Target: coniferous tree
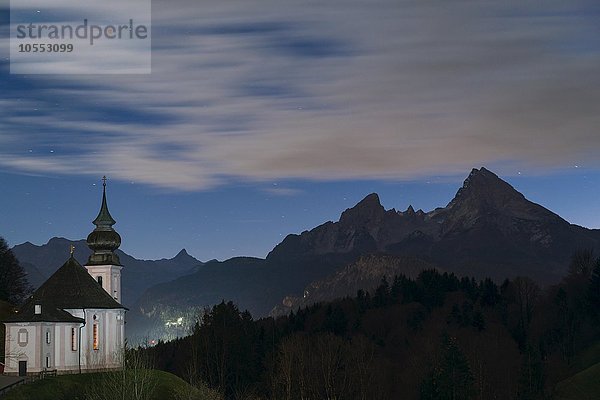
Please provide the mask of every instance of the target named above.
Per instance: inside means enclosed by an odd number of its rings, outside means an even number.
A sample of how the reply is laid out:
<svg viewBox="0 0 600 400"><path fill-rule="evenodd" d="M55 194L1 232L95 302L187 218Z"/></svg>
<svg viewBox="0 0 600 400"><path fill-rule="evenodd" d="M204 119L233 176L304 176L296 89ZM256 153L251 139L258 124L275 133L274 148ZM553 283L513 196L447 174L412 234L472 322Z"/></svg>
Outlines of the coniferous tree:
<svg viewBox="0 0 600 400"><path fill-rule="evenodd" d="M478 310L479 311L476 311L473 317L472 326L481 332L481 331L485 330L486 325L485 323L485 319L482 312Z"/></svg>
<svg viewBox="0 0 600 400"><path fill-rule="evenodd" d="M441 361L425 379L421 386L421 400L468 400L473 398L475 394L474 378L471 371L467 358L460 349L455 339L447 336L444 339L444 347Z"/></svg>
<svg viewBox="0 0 600 400"><path fill-rule="evenodd" d="M374 297L374 301L376 306L383 306L388 303L388 299L390 295L390 289L388 281L386 276L383 276L380 284L376 290Z"/></svg>
<svg viewBox="0 0 600 400"><path fill-rule="evenodd" d="M395 276L390 290L390 294L391 302L395 304L400 302L402 294L402 282L404 277Z"/></svg>
<svg viewBox="0 0 600 400"><path fill-rule="evenodd" d="M473 321L473 311L474 307L472 303L468 301L464 301L462 305L462 315L461 326L465 327L471 325Z"/></svg>
<svg viewBox="0 0 600 400"><path fill-rule="evenodd" d="M592 272L590 280L590 284L588 288L587 298L588 308L591 314L592 318L596 323L600 322L600 259L598 259L596 263Z"/></svg>
<svg viewBox="0 0 600 400"><path fill-rule="evenodd" d="M417 279L422 288L422 292L420 298L420 302L430 310L434 308L443 306L445 299L445 291L451 289L452 283L448 275L442 275L436 270L424 270L419 275Z"/></svg>
<svg viewBox="0 0 600 400"><path fill-rule="evenodd" d="M242 312L231 302L226 303L223 301L202 317L202 324L198 325L192 338L195 353L198 357L197 363L200 377L211 387L218 390L226 399L233 399L239 391L251 385L252 381L257 374L258 366L256 361L257 333L250 313L246 311Z"/></svg>
<svg viewBox="0 0 600 400"><path fill-rule="evenodd" d="M485 306L489 306L494 307L500 298L497 285L490 279L486 278L481 284L481 303Z"/></svg>
<svg viewBox="0 0 600 400"><path fill-rule="evenodd" d="M325 330L330 332L336 335L343 335L347 332L348 319L345 314L343 309L339 306L336 306L332 308L330 306L327 310L326 315L326 319L324 325Z"/></svg>
<svg viewBox="0 0 600 400"><path fill-rule="evenodd" d="M7 242L0 236L0 300L6 301L13 304L20 304L26 296L31 292L30 288L26 278L26 273L21 266L17 259L9 248Z"/></svg>

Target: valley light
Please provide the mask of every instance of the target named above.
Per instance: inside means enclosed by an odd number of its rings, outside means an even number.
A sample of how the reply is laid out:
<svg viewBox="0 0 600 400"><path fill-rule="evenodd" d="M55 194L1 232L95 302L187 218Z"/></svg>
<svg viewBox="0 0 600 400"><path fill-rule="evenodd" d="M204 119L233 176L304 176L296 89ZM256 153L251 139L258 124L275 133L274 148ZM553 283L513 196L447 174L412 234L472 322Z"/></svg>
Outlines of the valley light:
<svg viewBox="0 0 600 400"><path fill-rule="evenodd" d="M165 324L165 326L169 327L174 326L183 326L183 317L178 317L176 320L172 321L167 321Z"/></svg>

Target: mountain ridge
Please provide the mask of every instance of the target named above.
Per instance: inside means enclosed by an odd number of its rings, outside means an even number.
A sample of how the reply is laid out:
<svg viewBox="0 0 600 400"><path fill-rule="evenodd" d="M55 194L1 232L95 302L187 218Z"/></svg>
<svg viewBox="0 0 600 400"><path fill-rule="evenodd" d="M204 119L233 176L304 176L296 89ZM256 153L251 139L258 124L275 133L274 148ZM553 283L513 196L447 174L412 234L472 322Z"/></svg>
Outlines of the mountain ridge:
<svg viewBox="0 0 600 400"><path fill-rule="evenodd" d="M342 211L337 222L328 221L302 233L288 235L263 259L258 259L252 267L243 268L233 259L218 263L209 268L200 268L193 274L148 290L140 300L141 308L160 303L162 298L173 298L168 293L181 293L187 303L208 306L224 299L233 299L243 308L247 308L255 315L267 315L273 307L287 297L301 297L306 286L327 277L366 255L377 254L418 259L447 271L480 279L490 277L498 281L520 275L527 275L543 284L551 284L559 281L566 273L571 254L580 249L600 247L600 232L570 224L552 211L528 200L512 186L484 167L472 170L452 200L445 206L426 212L409 206L406 211L385 210L376 192L369 194L354 206ZM180 282L185 282L186 289L181 291ZM237 274L231 274L230 267Z"/></svg>
<svg viewBox="0 0 600 400"><path fill-rule="evenodd" d="M122 283L123 303L129 306L133 305L145 290L158 283L171 280L176 277L193 272L193 269L203 263L189 255L183 248L177 255L170 259L150 260L139 260L118 249L116 252L120 258L121 264L125 266L122 271ZM27 242L15 246L11 249L27 273L29 282L35 289L39 286L62 265L69 256L70 245L74 245L74 256L81 264L85 265L91 252L85 240L71 240L61 237L52 237L46 244L38 245Z"/></svg>
<svg viewBox="0 0 600 400"><path fill-rule="evenodd" d="M529 200L512 186L487 169L481 168L472 171L447 205L427 212L409 206L404 212L382 207L378 193L369 194L355 205L342 211L337 221L329 221L298 234L288 234L264 259L241 257L192 265L196 260L183 249L172 259L141 261L119 252L124 269L123 294L127 295L125 274L130 274L128 281L135 285L127 289L135 295L128 300L132 311L152 316L160 308L208 307L225 300L232 300L256 316L265 316L286 297L300 298L307 286L333 275L365 256L380 254L385 256L419 260L425 265L434 265L445 271L481 279L489 277L497 281L518 276L528 276L544 285L556 283L566 274L570 258L579 249L600 248L600 230L592 230L571 224L550 210ZM46 259L42 251L37 251L37 259L16 254L31 274L44 274L46 270L38 261ZM76 244L75 257L85 262L87 256L85 242L79 240ZM156 276L146 273L150 270L137 264L149 262L165 273ZM68 243L59 242L62 262L67 253ZM178 270L169 269L169 265L178 264L177 260L188 260ZM397 272L402 274L402 266L398 264ZM30 249L36 245L22 244ZM331 290L343 292L344 287Z"/></svg>

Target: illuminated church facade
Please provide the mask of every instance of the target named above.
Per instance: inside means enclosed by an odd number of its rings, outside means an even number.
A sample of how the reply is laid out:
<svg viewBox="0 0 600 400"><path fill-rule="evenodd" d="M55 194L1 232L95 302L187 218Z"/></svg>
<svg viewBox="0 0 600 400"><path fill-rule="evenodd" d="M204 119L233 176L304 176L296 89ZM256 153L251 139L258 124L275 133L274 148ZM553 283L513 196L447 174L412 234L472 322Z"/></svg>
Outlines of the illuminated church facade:
<svg viewBox="0 0 600 400"><path fill-rule="evenodd" d="M116 222L109 213L106 197L106 181L104 177L102 202L99 214L93 223L96 227L87 238L87 243L92 252L86 265L82 266L74 259L72 247L70 258L44 283L34 293L12 317L3 321L6 327L5 347L6 357L5 374L24 376L47 370L55 370L59 373L72 373L117 368L121 365L121 358L125 340L124 324L126 308L121 305L121 263L115 251L121 244L121 237L112 227Z"/></svg>

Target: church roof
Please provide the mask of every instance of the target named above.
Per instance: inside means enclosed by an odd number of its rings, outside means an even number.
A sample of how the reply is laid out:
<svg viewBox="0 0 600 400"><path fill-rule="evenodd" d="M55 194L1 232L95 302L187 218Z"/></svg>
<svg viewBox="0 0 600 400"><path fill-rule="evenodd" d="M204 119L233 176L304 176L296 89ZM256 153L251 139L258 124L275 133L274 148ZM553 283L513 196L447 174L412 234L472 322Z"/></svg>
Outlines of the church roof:
<svg viewBox="0 0 600 400"><path fill-rule="evenodd" d="M117 222L112 218L108 209L106 197L106 177L103 177L103 196L100 210L98 215L93 222L93 224L99 227L105 227L109 228Z"/></svg>
<svg viewBox="0 0 600 400"><path fill-rule="evenodd" d="M37 321L60 322L83 322L78 318L74 317L62 309L82 309L86 308L109 309L126 308L120 304L105 291L95 279L71 256L45 283L40 286L21 308L15 316L3 322L33 322ZM42 305L42 314L34 314L36 304Z"/></svg>
<svg viewBox="0 0 600 400"><path fill-rule="evenodd" d="M47 304L41 304L39 302L27 302L18 312L3 320L2 322L66 322L83 323L84 319L76 317L65 311ZM41 305L41 313L37 314L35 312L35 307L36 303Z"/></svg>
<svg viewBox="0 0 600 400"><path fill-rule="evenodd" d="M104 175L103 180L103 190L102 201L99 213L93 223L97 227L87 236L87 243L92 252L88 260L87 265L120 265L120 261L118 255L114 252L121 245L121 237L112 227L116 222L111 216L107 206L106 189L106 178Z"/></svg>

